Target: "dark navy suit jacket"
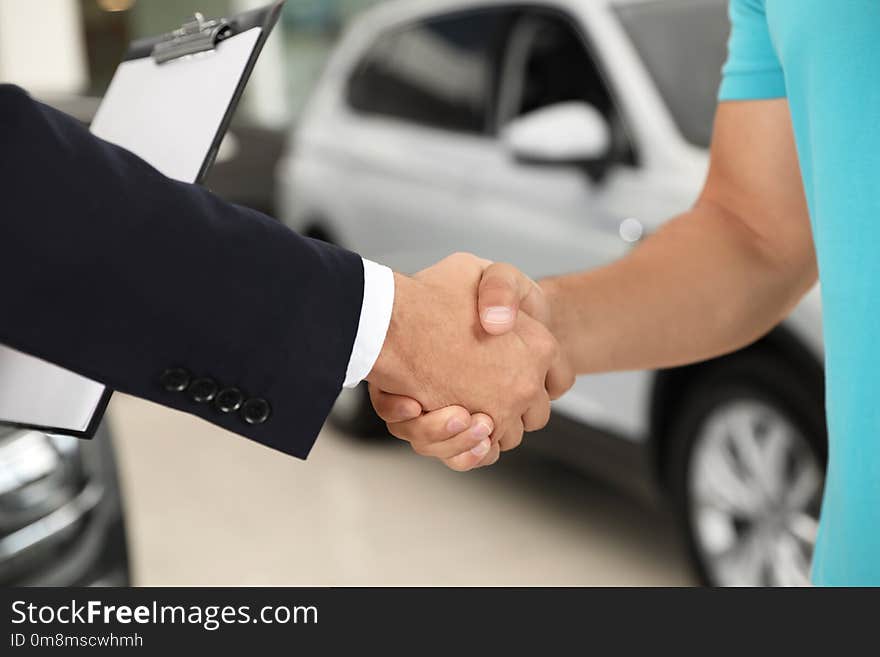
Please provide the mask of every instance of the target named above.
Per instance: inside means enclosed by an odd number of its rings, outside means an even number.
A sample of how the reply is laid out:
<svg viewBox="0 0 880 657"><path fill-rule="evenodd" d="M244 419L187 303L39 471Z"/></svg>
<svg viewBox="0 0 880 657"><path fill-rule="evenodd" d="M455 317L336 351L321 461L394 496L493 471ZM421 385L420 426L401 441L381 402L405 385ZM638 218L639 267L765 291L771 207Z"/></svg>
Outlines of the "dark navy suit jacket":
<svg viewBox="0 0 880 657"><path fill-rule="evenodd" d="M92 136L78 121L39 103L13 85L0 86L0 342L52 362L123 392L187 412L280 451L305 458L342 385L358 325L363 293L363 268L360 256L299 235L258 212L224 202L201 187L172 181L131 153Z"/></svg>

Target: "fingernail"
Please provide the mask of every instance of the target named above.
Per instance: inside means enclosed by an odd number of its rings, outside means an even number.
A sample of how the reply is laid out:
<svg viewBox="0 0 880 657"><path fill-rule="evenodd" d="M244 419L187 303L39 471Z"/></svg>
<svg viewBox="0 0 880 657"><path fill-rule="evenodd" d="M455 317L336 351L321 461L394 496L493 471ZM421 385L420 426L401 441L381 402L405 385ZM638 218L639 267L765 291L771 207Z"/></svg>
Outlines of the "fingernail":
<svg viewBox="0 0 880 657"><path fill-rule="evenodd" d="M483 320L488 323L495 324L502 324L509 323L512 319L512 309L504 306L487 307L483 313Z"/></svg>
<svg viewBox="0 0 880 657"><path fill-rule="evenodd" d="M484 422L479 422L478 424L471 428L471 435L477 438L488 437L491 432L491 427Z"/></svg>
<svg viewBox="0 0 880 657"><path fill-rule="evenodd" d="M455 434L461 433L463 431L467 428L467 424L458 417L452 417L448 422L446 427L448 432Z"/></svg>
<svg viewBox="0 0 880 657"><path fill-rule="evenodd" d="M490 449L491 445L491 441L487 438L486 438L470 450L472 454L478 457L481 457L487 454Z"/></svg>

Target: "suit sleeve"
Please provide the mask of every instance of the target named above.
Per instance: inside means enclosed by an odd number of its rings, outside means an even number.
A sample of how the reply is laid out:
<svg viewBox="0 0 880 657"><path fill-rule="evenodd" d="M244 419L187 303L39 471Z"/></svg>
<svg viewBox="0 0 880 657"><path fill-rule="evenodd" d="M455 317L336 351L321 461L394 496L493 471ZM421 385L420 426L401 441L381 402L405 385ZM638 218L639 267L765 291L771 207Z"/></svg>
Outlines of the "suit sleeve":
<svg viewBox="0 0 880 657"><path fill-rule="evenodd" d="M256 211L226 203L201 187L172 181L131 153L94 137L74 119L32 100L24 91L9 85L0 85L0 280L4 281L0 311L0 342L103 383L117 390L189 413L285 453L305 459L343 383L360 315L365 280L360 256L299 235Z"/></svg>

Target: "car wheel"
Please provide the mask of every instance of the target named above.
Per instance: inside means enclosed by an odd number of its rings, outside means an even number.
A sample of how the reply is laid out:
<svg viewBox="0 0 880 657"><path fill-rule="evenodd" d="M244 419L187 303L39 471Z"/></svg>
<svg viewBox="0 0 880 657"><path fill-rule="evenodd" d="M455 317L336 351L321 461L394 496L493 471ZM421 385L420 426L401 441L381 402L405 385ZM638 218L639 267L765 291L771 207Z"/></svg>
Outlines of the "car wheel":
<svg viewBox="0 0 880 657"><path fill-rule="evenodd" d="M331 425L340 430L355 437L366 438L384 437L388 435L384 422L376 415L369 398L368 386L362 383L355 388L351 389L343 389L335 402L328 419Z"/></svg>
<svg viewBox="0 0 880 657"><path fill-rule="evenodd" d="M686 533L688 547L702 581L717 586L779 586L808 585L812 554L817 532L827 452L822 386L797 373L785 362L768 355L749 354L723 361L691 385L672 432L672 485L675 509Z"/></svg>

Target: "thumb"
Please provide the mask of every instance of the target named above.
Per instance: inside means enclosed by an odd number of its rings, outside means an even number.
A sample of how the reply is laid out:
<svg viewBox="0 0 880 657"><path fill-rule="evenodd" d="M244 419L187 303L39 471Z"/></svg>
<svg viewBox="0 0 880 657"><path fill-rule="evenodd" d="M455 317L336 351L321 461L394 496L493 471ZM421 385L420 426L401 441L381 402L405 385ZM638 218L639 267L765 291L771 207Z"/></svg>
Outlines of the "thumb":
<svg viewBox="0 0 880 657"><path fill-rule="evenodd" d="M420 416L423 409L417 400L404 396L397 395L380 390L377 386L370 384L369 391L372 404L377 415L384 421L388 423L396 423L411 420Z"/></svg>
<svg viewBox="0 0 880 657"><path fill-rule="evenodd" d="M540 290L534 282L512 265L499 263L488 266L483 273L478 292L478 308L482 326L487 333L494 335L501 335L513 329L520 306L532 315L534 306L542 306L531 297L540 294ZM534 317L542 322L544 317Z"/></svg>

